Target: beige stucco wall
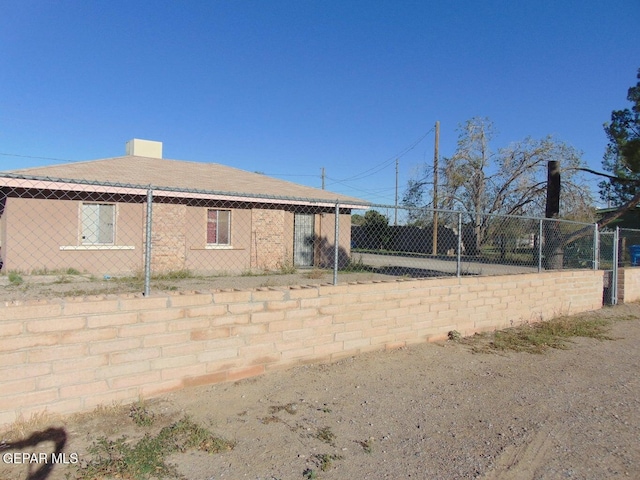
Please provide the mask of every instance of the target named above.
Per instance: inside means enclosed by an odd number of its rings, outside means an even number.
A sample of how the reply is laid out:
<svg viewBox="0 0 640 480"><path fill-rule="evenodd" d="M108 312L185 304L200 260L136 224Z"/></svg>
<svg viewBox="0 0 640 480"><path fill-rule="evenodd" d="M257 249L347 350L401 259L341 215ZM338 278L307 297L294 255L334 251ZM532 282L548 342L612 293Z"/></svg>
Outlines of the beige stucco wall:
<svg viewBox="0 0 640 480"><path fill-rule="evenodd" d="M81 202L73 200L50 200L27 198L8 198L3 218L5 239L2 246L5 263L2 271L16 270L27 273L49 270L72 269L95 274L112 274L141 271L143 263L142 237L143 229L143 205L120 203L116 206L115 248L106 247L98 247L91 249L83 247L80 238L80 208Z"/></svg>
<svg viewBox="0 0 640 480"><path fill-rule="evenodd" d="M17 270L25 273L72 269L97 275L137 274L144 269L146 203L116 203L115 246L86 247L81 244L81 201L26 198L7 198L5 211L0 220L0 237L4 262L3 271ZM242 209L231 209L231 246L213 247L206 245L207 209L211 206L174 203L154 203L152 222L152 273L163 273L185 269L200 274L234 274L252 271L277 271L293 264L293 251L294 211L264 208ZM315 211L316 244L315 265L323 268L333 265L334 240L334 213ZM350 215L344 212L340 217L340 266L347 262L350 249Z"/></svg>
<svg viewBox="0 0 640 480"><path fill-rule="evenodd" d="M207 207L189 206L186 211L186 227L189 233L186 238L186 269L203 274L236 274L250 269L250 259L251 233L251 211L246 209L231 209L231 243L230 247L208 248L206 243L207 227Z"/></svg>
<svg viewBox="0 0 640 480"><path fill-rule="evenodd" d="M197 274L235 274L259 270L276 270L282 265L284 257L284 218L285 212L281 210L256 208L252 209L232 209L202 205L195 206L180 204L154 203L152 222L152 271L157 274L186 269ZM207 211L211 208L219 208L231 211L231 221L230 244L218 246L207 245Z"/></svg>
<svg viewBox="0 0 640 480"><path fill-rule="evenodd" d="M334 247L335 243L335 213L323 213L316 216L316 232L318 239L316 258L316 265L324 268L333 266L335 251ZM338 262L340 269L348 263L350 255L351 223L351 214L341 214L339 216L338 249Z"/></svg>

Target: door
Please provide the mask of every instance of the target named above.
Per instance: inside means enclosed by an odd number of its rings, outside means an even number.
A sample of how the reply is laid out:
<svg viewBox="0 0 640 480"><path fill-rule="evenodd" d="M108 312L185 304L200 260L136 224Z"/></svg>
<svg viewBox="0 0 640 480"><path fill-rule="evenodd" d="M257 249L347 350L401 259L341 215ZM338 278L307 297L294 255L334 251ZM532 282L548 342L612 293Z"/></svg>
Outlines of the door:
<svg viewBox="0 0 640 480"><path fill-rule="evenodd" d="M309 267L314 265L314 246L315 242L314 221L314 214L308 214L296 213L294 216L294 266L299 267Z"/></svg>

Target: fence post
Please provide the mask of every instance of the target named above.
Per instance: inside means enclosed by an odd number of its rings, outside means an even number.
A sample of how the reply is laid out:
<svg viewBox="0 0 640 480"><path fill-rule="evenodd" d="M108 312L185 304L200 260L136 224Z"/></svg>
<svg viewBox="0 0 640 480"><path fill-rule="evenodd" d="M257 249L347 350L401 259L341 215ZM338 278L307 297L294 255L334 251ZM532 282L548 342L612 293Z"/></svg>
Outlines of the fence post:
<svg viewBox="0 0 640 480"><path fill-rule="evenodd" d="M333 285L338 285L338 273L339 251L339 203L340 202L336 201L335 210L335 221L334 230L335 234L334 247L334 254L333 277Z"/></svg>
<svg viewBox="0 0 640 480"><path fill-rule="evenodd" d="M151 261L151 253L152 243L151 239L152 233L152 217L153 191L150 186L147 191L146 226L145 253L144 276L144 296L149 296L150 294Z"/></svg>
<svg viewBox="0 0 640 480"><path fill-rule="evenodd" d="M610 287L611 302L612 306L617 304L618 296L618 273L619 251L619 228L617 226L614 234L613 249L613 269Z"/></svg>
<svg viewBox="0 0 640 480"><path fill-rule="evenodd" d="M542 246L543 238L543 219L539 219L538 243L538 272L539 274L542 270L542 260L543 250Z"/></svg>
<svg viewBox="0 0 640 480"><path fill-rule="evenodd" d="M599 232L598 225L596 222L594 225L594 232L593 255L593 269L598 271L599 267Z"/></svg>
<svg viewBox="0 0 640 480"><path fill-rule="evenodd" d="M461 261L462 239L462 213L458 211L458 234L457 257L456 274L457 278L461 276Z"/></svg>

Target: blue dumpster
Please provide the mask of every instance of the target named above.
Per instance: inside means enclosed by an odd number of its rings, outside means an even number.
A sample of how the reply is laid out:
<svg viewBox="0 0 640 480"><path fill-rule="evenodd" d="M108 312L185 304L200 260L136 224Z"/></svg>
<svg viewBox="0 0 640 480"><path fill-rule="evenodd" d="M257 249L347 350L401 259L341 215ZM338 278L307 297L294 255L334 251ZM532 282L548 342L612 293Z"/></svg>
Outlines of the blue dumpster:
<svg viewBox="0 0 640 480"><path fill-rule="evenodd" d="M631 259L631 264L632 266L636 266L640 265L640 245L631 245L629 248Z"/></svg>

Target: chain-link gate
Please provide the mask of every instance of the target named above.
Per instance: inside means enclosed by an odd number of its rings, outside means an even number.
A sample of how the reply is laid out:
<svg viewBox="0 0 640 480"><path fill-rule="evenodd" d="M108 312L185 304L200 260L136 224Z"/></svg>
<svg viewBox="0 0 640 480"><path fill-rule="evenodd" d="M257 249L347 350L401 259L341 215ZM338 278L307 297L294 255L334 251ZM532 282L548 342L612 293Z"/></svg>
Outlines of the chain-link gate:
<svg viewBox="0 0 640 480"><path fill-rule="evenodd" d="M604 272L604 279L603 304L608 305L612 305L617 304L618 296L618 243L618 231L600 231L598 236L599 250L598 268Z"/></svg>

